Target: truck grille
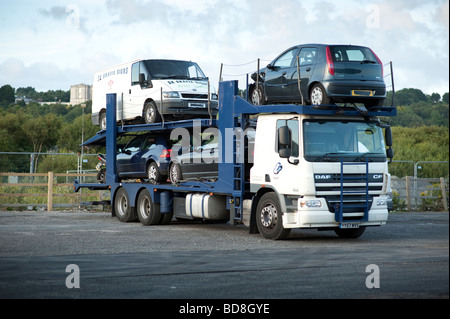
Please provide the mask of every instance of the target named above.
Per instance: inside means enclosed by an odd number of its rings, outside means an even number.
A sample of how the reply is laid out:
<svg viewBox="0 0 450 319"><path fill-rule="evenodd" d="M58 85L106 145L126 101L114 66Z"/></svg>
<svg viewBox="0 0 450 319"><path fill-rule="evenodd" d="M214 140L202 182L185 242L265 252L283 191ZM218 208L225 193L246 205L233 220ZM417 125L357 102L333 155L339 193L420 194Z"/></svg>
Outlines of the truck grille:
<svg viewBox="0 0 450 319"><path fill-rule="evenodd" d="M367 203L369 209L372 204L374 196L381 194L383 186L383 174L369 174L367 177L366 174L343 174L342 187L341 189L341 174L315 174L315 180L316 196L325 198L330 212L335 213L337 208L341 205L341 190L343 195L343 220L354 220L361 219L364 215L364 207ZM368 190L368 197L366 197L366 185Z"/></svg>

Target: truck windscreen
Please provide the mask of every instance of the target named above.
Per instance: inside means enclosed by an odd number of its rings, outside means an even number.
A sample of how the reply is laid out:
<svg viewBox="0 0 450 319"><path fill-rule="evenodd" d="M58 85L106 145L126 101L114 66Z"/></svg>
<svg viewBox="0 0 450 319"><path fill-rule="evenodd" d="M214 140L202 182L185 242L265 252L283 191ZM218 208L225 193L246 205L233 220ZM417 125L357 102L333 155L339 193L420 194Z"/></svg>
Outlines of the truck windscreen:
<svg viewBox="0 0 450 319"><path fill-rule="evenodd" d="M327 161L339 161L342 157L346 161L373 161L386 161L386 149L382 129L375 123L359 121L337 121L305 120L303 124L304 150L305 160L316 162Z"/></svg>
<svg viewBox="0 0 450 319"><path fill-rule="evenodd" d="M146 60L145 62L147 69L150 73L152 79L158 80L169 79L197 80L208 80L198 65L194 62L173 60Z"/></svg>

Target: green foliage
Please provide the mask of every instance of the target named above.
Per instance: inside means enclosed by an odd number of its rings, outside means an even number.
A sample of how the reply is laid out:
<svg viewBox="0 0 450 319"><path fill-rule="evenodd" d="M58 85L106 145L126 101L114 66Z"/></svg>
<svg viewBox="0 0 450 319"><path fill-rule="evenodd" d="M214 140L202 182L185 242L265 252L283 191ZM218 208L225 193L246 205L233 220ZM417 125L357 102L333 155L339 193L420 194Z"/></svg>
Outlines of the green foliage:
<svg viewBox="0 0 450 319"><path fill-rule="evenodd" d="M395 153L394 158L395 161L411 161L415 162L424 161L449 161L449 131L447 127L431 126L423 126L421 127L393 127L392 130L394 143L393 148ZM419 177L427 177L431 178L440 177L448 177L449 173L448 164L442 163L426 163L420 171ZM413 175L413 164L408 164L392 163L389 169L392 175L400 177Z"/></svg>
<svg viewBox="0 0 450 319"><path fill-rule="evenodd" d="M6 106L10 104L15 102L15 100L14 89L9 85L5 85L1 87L0 88L0 106Z"/></svg>

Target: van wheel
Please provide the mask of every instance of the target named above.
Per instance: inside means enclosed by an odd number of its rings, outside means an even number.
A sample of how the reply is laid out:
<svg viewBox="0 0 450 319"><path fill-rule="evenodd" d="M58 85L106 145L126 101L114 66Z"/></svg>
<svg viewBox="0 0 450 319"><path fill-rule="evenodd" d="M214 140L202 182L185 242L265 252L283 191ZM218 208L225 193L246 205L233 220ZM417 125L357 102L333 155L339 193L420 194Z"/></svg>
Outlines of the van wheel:
<svg viewBox="0 0 450 319"><path fill-rule="evenodd" d="M130 202L129 196L125 188L121 187L120 187L117 192L115 196L114 201L115 212L118 219L122 222L128 222L135 221L136 219L136 212L135 208L131 207Z"/></svg>
<svg viewBox="0 0 450 319"><path fill-rule="evenodd" d="M159 113L156 105L155 102L151 101L152 102L145 103L143 113L144 123L148 124L160 122L161 121L161 117Z"/></svg>
<svg viewBox="0 0 450 319"><path fill-rule="evenodd" d="M140 221L143 225L155 225L160 223L161 217L160 209L159 204L154 204L151 198L149 191L145 189L141 191L141 192L138 198L137 207L137 214Z"/></svg>
<svg viewBox="0 0 450 319"><path fill-rule="evenodd" d="M256 220L257 226L259 231L265 238L277 240L286 238L290 234L290 229L285 229L282 224L282 212L278 197L274 192L270 192L263 195L257 205Z"/></svg>
<svg viewBox="0 0 450 319"><path fill-rule="evenodd" d="M100 126L101 130L106 130L106 121L107 123L106 116L106 112L102 112L100 115Z"/></svg>
<svg viewBox="0 0 450 319"><path fill-rule="evenodd" d="M323 86L319 83L316 83L312 88L310 94L310 100L312 105L328 105L332 102L331 101L326 92L326 91Z"/></svg>

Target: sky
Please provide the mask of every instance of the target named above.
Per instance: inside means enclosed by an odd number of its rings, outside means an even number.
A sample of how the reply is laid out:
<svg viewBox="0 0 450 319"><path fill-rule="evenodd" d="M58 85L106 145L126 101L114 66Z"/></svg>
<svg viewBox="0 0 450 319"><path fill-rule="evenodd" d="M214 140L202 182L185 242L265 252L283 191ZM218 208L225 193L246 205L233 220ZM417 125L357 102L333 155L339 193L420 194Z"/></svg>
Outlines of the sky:
<svg viewBox="0 0 450 319"><path fill-rule="evenodd" d="M293 0L274 1L270 0L70 0L66 1L34 0L6 0L0 2L0 87L8 83L15 88L32 86L38 91L57 90L69 90L71 85L82 83L92 84L95 72L114 65L142 58L156 58L190 60L198 63L213 85L217 85L221 68L224 80L239 80L239 87L245 87L246 75L257 70L257 59L263 67L286 49L294 45L309 43L348 44L369 46L385 64L393 62L395 89L417 88L428 94L436 92L442 95L449 90L449 0L321 0L317 1ZM390 77L386 77L387 86L391 85ZM390 73L387 65L385 74Z"/></svg>

